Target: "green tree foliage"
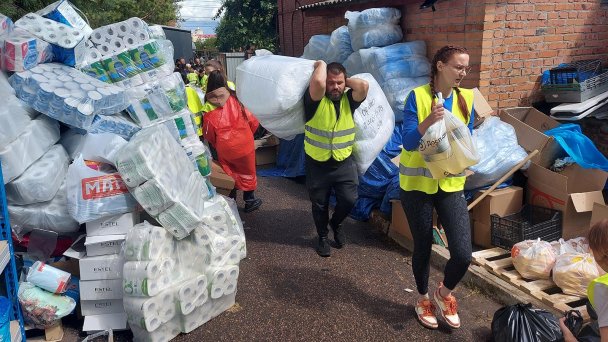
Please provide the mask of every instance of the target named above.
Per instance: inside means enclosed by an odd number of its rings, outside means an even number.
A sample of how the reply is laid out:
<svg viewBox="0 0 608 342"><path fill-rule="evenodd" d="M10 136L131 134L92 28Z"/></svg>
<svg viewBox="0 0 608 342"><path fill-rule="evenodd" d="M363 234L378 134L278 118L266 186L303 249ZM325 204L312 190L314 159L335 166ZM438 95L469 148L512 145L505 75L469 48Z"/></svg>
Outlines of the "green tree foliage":
<svg viewBox="0 0 608 342"><path fill-rule="evenodd" d="M216 30L217 38L217 47L222 51L232 51L237 50L249 44L253 44L257 47L266 49L275 52L278 44L277 23L277 0L224 0L222 5L217 13L216 18L222 18Z"/></svg>
<svg viewBox="0 0 608 342"><path fill-rule="evenodd" d="M178 19L178 0L71 0L70 2L73 4L85 14L92 28L96 28L105 25L121 21L133 17L138 17L150 24L160 24L165 25L170 22ZM37 11L52 3L57 0L0 0L0 13L8 16L15 21L25 14L31 12Z"/></svg>

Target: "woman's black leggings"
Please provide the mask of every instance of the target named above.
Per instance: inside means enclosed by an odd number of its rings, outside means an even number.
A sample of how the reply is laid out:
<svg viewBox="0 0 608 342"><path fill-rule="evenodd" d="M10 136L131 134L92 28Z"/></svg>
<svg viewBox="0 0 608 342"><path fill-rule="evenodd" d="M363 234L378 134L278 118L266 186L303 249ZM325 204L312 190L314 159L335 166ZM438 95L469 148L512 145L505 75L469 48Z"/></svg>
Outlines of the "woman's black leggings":
<svg viewBox="0 0 608 342"><path fill-rule="evenodd" d="M462 191L454 192L445 192L440 189L437 193L430 195L420 191L407 191L401 190L400 196L402 205L406 215L414 242L414 250L412 260L412 267L418 291L421 295L428 293L428 284L433 237L433 224L432 220L433 208L435 208L446 235L448 242L450 254L450 259L445 266L443 284L448 289L453 290L465 274L471 261L472 249L470 223L466 200Z"/></svg>

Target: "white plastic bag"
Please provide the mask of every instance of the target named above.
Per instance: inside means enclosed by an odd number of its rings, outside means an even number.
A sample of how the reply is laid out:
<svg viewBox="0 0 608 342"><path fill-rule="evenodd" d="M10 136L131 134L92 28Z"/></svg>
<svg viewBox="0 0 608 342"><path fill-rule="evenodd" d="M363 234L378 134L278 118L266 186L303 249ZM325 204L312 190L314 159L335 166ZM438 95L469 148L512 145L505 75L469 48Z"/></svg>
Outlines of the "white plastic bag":
<svg viewBox="0 0 608 342"><path fill-rule="evenodd" d="M514 245L511 250L511 255L514 267L520 274L524 278L532 280L545 279L550 279L550 273L556 261L556 257L555 252L550 243L538 239L536 240L528 240L520 242Z"/></svg>
<svg viewBox="0 0 608 342"><path fill-rule="evenodd" d="M118 172L110 173L95 170L87 165L81 155L68 167L67 180L68 210L71 216L80 223L92 221L103 217L122 214L134 211L137 204Z"/></svg>
<svg viewBox="0 0 608 342"><path fill-rule="evenodd" d="M450 175L455 175L460 174L468 167L474 165L478 162L479 158L471 137L468 127L448 110L444 108L444 118L431 126L422 138L419 148L428 168L435 179L440 179ZM443 104L443 99L441 93L438 93L438 104Z"/></svg>
<svg viewBox="0 0 608 342"><path fill-rule="evenodd" d="M308 44L305 46L303 55L300 57L305 59L314 60L325 60L327 54L327 50L330 43L330 35L313 35L310 39Z"/></svg>
<svg viewBox="0 0 608 342"><path fill-rule="evenodd" d="M337 29L333 31L330 37L330 43L327 49L325 60L329 63L335 62L342 63L348 58L353 51L351 44L350 35L347 26L342 26Z"/></svg>
<svg viewBox="0 0 608 342"><path fill-rule="evenodd" d="M567 253L557 257L556 263L553 269L553 281L561 288L564 293L581 297L585 297L587 293L587 287L592 280L600 276L597 264L591 255L586 253Z"/></svg>
<svg viewBox="0 0 608 342"><path fill-rule="evenodd" d="M376 81L371 74L365 73L353 76L353 78L362 79L367 81L369 85L367 97L353 114L356 128L355 143L353 153L357 166L360 175L364 174L370 165L371 165L390 138L394 129L394 114L380 86Z"/></svg>

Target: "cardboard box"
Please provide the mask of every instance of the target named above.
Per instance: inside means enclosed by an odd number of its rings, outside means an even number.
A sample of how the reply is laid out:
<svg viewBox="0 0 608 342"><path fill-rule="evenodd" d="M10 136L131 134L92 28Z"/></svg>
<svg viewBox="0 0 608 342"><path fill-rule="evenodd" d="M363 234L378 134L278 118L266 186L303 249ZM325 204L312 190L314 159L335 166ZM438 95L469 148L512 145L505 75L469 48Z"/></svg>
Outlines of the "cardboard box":
<svg viewBox="0 0 608 342"><path fill-rule="evenodd" d="M124 262L124 258L117 254L113 255L109 255L88 257L88 256L79 260L80 276L81 280L91 280L114 279L122 278L122 271Z"/></svg>
<svg viewBox="0 0 608 342"><path fill-rule="evenodd" d="M116 254L120 253L122 245L125 239L126 235L106 235L102 236L87 236L85 242L86 252L87 256L92 256L109 255Z"/></svg>
<svg viewBox="0 0 608 342"><path fill-rule="evenodd" d="M562 211L563 218L562 237L568 239L585 235L590 225L592 211L595 203L605 204L602 191L608 177L608 173L595 169L584 169L575 164L567 167L560 173L556 173L537 164L533 163L528 170L528 180L527 203L538 206Z"/></svg>
<svg viewBox="0 0 608 342"><path fill-rule="evenodd" d="M256 165L263 165L272 164L276 163L277 151L277 147L275 146L269 146L265 147L260 147L256 149L255 154L256 161Z"/></svg>
<svg viewBox="0 0 608 342"><path fill-rule="evenodd" d="M106 300L81 300L80 303L81 309L81 313L83 316L96 315L108 314L117 313L124 313L123 300L121 299L108 299Z"/></svg>
<svg viewBox="0 0 608 342"><path fill-rule="evenodd" d="M219 164L215 160L212 163L212 171L210 177L209 177L211 182L216 188L220 189L233 190L235 183L234 179L225 173Z"/></svg>
<svg viewBox="0 0 608 342"><path fill-rule="evenodd" d="M495 190L487 196L471 210L471 219L473 222L473 243L481 247L491 248L491 224L490 215L495 214L502 217L519 212L521 210L523 202L523 189L519 187L509 187L503 189ZM482 194L478 194L475 198L479 197Z"/></svg>
<svg viewBox="0 0 608 342"><path fill-rule="evenodd" d="M127 329L127 317L126 313L115 313L111 314L98 315L86 316L84 319L83 330L89 333L99 331L110 330L123 330Z"/></svg>
<svg viewBox="0 0 608 342"><path fill-rule="evenodd" d="M108 280L96 280L80 281L80 295L81 301L93 301L118 299L122 301L123 295L123 279L110 279Z"/></svg>
<svg viewBox="0 0 608 342"><path fill-rule="evenodd" d="M139 214L135 212L117 216L105 218L89 222L86 223L86 228L87 236L93 236L114 235L127 234L131 228L138 223L139 218Z"/></svg>
<svg viewBox="0 0 608 342"><path fill-rule="evenodd" d="M559 125L559 123L543 113L531 107L517 107L502 110L500 116L501 120L513 126L516 132L518 142L528 153L538 148L539 154L531 159L534 162L545 167L552 165L555 159L565 152L553 138L542 133Z"/></svg>

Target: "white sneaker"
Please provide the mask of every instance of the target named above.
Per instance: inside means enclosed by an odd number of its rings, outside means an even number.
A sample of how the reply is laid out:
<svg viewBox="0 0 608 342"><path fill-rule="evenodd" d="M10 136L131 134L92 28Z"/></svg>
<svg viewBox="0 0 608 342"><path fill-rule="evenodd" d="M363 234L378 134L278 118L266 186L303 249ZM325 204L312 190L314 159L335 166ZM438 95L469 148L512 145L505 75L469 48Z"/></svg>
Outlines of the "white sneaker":
<svg viewBox="0 0 608 342"><path fill-rule="evenodd" d="M419 321L424 327L431 329L438 329L438 322L434 312L435 312L435 307L430 299L425 298L418 301L415 307L416 314Z"/></svg>
<svg viewBox="0 0 608 342"><path fill-rule="evenodd" d="M456 298L452 295L445 297L440 295L439 289L443 287L443 284L440 283L440 287L434 292L434 299L438 306L444 319L449 326L455 329L460 328L461 324L459 316L457 312L458 310L458 306Z"/></svg>

